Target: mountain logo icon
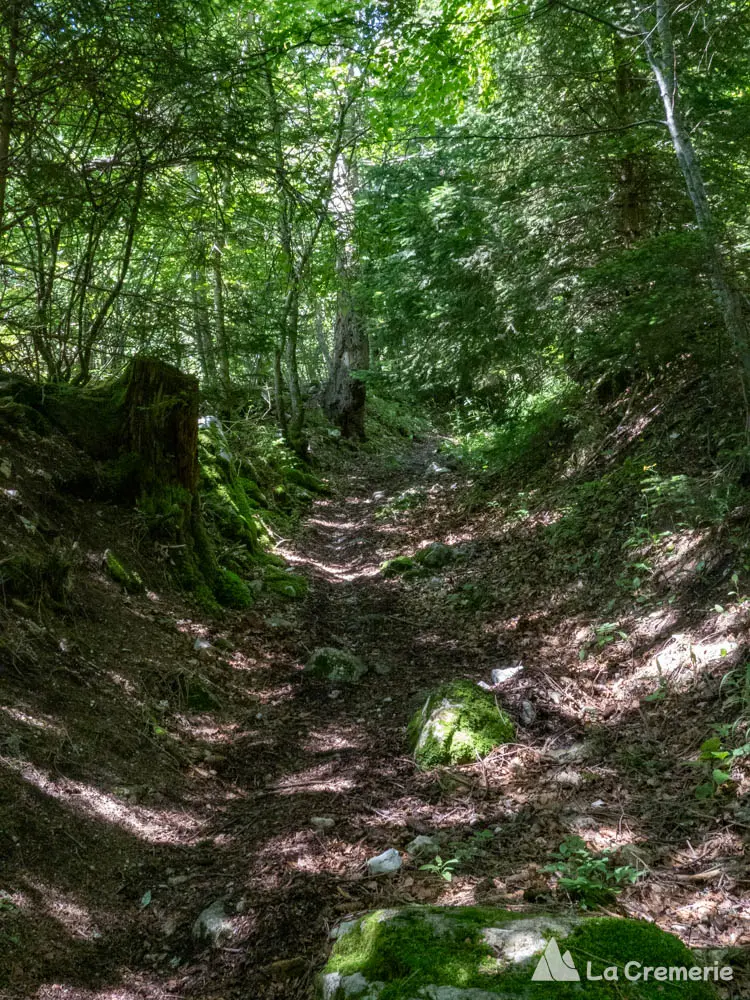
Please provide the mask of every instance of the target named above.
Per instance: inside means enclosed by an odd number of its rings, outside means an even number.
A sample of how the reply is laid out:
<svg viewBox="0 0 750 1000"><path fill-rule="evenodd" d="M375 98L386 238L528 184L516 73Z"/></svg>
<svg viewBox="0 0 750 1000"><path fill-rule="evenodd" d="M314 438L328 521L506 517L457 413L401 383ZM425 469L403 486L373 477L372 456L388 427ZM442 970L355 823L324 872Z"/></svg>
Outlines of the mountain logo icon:
<svg viewBox="0 0 750 1000"><path fill-rule="evenodd" d="M563 955L555 938L551 938L532 975L532 981L543 982L580 982L580 977L569 950Z"/></svg>

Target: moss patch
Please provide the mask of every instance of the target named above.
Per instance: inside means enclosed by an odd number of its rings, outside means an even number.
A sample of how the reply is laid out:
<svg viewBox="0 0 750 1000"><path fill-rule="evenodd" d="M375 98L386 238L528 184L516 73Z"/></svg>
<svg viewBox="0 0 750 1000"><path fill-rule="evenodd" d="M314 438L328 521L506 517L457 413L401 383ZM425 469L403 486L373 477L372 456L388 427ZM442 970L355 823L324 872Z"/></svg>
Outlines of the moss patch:
<svg viewBox="0 0 750 1000"><path fill-rule="evenodd" d="M318 984L318 996L333 1000L345 997L376 997L380 1000L414 1000L418 997L457 1000L490 997L524 1000L714 1000L716 994L710 984L702 982L630 982L623 972L627 962L638 962L642 966L691 967L697 964L688 949L676 938L643 921L606 918L531 918L526 914L486 908L410 907L394 911L377 911L362 918L340 936ZM533 971L550 937L555 936L562 954L569 950L583 981L575 983L531 981ZM594 975L602 975L604 968L617 967L618 981L590 981L585 978L589 960Z"/></svg>
<svg viewBox="0 0 750 1000"><path fill-rule="evenodd" d="M381 564L380 569L381 573L387 577L391 577L399 575L411 575L421 573L421 569L417 564L412 557L401 555L387 560Z"/></svg>
<svg viewBox="0 0 750 1000"><path fill-rule="evenodd" d="M514 725L506 713L498 709L494 697L469 681L459 680L442 686L429 695L423 706L412 718L408 727L409 740L419 768L426 769L440 765L467 763L484 757L499 745L512 741L515 737Z"/></svg>
<svg viewBox="0 0 750 1000"><path fill-rule="evenodd" d="M250 607L254 601L248 585L235 573L226 569L220 569L216 575L213 591L217 599L222 606L231 608L242 609Z"/></svg>
<svg viewBox="0 0 750 1000"><path fill-rule="evenodd" d="M263 585L266 591L291 598L298 598L304 596L307 592L308 587L307 580L303 577L286 571L274 565L265 566Z"/></svg>
<svg viewBox="0 0 750 1000"><path fill-rule="evenodd" d="M105 554L105 564L107 571L112 579L121 585L130 593L141 593L145 590L145 586L138 573L127 568L122 562L111 550L107 550Z"/></svg>
<svg viewBox="0 0 750 1000"><path fill-rule="evenodd" d="M367 672L367 666L358 658L350 652L329 647L321 647L314 651L305 667L306 676L324 679L332 683L357 683Z"/></svg>

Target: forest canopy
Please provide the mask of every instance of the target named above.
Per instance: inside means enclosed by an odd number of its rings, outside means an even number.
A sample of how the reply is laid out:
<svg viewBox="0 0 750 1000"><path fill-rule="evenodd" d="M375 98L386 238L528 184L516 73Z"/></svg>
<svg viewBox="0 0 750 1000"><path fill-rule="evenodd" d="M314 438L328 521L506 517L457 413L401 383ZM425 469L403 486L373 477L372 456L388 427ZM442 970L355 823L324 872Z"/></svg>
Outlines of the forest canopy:
<svg viewBox="0 0 750 1000"><path fill-rule="evenodd" d="M38 380L84 385L117 374L135 353L156 356L200 377L203 394L219 412L272 407L286 441L304 454L306 402L316 398L345 435L361 436L368 383L416 394L473 421L506 416L530 399L549 400L610 379L619 384L689 351L727 368L727 382L741 398L750 370L747 327L750 17L745 0L681 3L674 0L538 0L403 0L222 3L205 0L42 2L7 0L0 15L3 86L0 131L0 367Z"/></svg>

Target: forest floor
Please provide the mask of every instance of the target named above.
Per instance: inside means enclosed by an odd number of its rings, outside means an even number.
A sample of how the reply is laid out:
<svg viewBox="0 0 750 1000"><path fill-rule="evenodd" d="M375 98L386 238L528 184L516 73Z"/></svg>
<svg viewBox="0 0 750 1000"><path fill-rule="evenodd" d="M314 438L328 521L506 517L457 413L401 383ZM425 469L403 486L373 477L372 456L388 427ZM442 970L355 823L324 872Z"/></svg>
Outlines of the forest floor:
<svg viewBox="0 0 750 1000"><path fill-rule="evenodd" d="M169 593L125 596L99 572L100 552L121 525L122 511L92 504L82 545L90 556L82 613L43 628L47 660L5 671L0 743L3 873L0 901L0 997L80 1000L307 998L326 953L329 928L348 913L411 902L553 909L569 906L542 869L567 835L580 834L594 851L607 848L643 874L607 910L653 920L697 948L750 945L750 884L744 860L750 820L742 786L728 799L696 800L696 754L719 710L719 682L746 629L747 607L715 611L715 597L683 587L676 602L650 605L621 617L606 642L597 626L612 620L613 584L560 577L541 544L540 531L555 498L541 495L520 512L515 492L477 509L470 473L442 466L434 437L387 456L348 452L332 480L332 495L316 502L297 536L279 550L312 583L307 597L209 621ZM459 676L489 682L491 669L519 663L524 669L496 691L518 724L518 740L475 765L421 773L409 755L404 729L425 688ZM459 859L450 883L408 858L398 875L369 878L365 861L391 847L403 850L418 832L440 835L446 857ZM302 666L314 647L348 647L374 668L358 686L337 688L303 679ZM434 575L409 581L380 574L381 561L434 540L461 545L468 556ZM220 900L229 931L216 949L197 946L190 931L200 911ZM213 706L189 711L189 679L201 673L215 696ZM726 997L748 997L748 983L727 986ZM312 817L331 817L332 829L316 830ZM64 516L79 522L83 511L71 508ZM204 637L212 648L193 648Z"/></svg>

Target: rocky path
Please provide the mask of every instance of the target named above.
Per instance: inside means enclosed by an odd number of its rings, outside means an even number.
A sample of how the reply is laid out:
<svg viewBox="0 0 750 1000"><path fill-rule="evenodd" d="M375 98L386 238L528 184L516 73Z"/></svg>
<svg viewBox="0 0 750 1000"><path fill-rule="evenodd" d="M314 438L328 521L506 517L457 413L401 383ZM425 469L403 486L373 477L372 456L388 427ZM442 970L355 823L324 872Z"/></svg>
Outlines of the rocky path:
<svg viewBox="0 0 750 1000"><path fill-rule="evenodd" d="M486 504L477 516L468 476L438 467L434 441L385 457L351 453L328 498L318 500L282 553L312 584L302 601L260 602L252 609L213 622L170 595L125 596L92 571L84 613L48 626L47 659L6 682L0 753L0 842L5 858L0 906L0 999L5 1000L240 1000L311 1000L314 975L325 961L329 928L347 914L413 902L566 909L543 869L566 836L582 834L592 850L612 849L644 874L607 908L651 920L700 947L746 942L750 915L742 862L747 819L695 801L695 767L687 762L705 737L707 705L721 678L686 670L677 728L671 699L642 700L649 691L648 658L663 638L595 645L584 660L579 651L614 595L568 585L540 539L540 517ZM517 741L473 765L419 772L408 751L404 729L424 690L449 679L489 680L491 670L523 659L524 669L496 692L519 726ZM450 883L406 856L399 873L372 878L365 862L388 849L403 850L418 833L436 836L457 864ZM413 581L383 576L380 563L434 540L462 546L470 557ZM302 666L319 645L351 650L372 668L358 685L337 687L304 678ZM111 545L121 512L90 511L92 551ZM186 677L205 676L218 698L190 710ZM626 628L652 627L653 613ZM202 940L197 916L213 923Z"/></svg>
<svg viewBox="0 0 750 1000"><path fill-rule="evenodd" d="M404 583L383 578L378 569L384 558L413 550L436 535L417 537L390 515L389 504L415 486L434 497L451 486L428 471L434 462L434 444L417 448L393 471L376 466L352 471L332 498L318 501L295 545L283 551L292 565L312 579L311 591L293 633L298 642L293 672L279 671L263 693L265 716L251 754L245 742L232 748L231 761L238 769L241 756L246 783L256 778L262 760L264 785L251 806L246 800L237 805L237 817L260 871L247 885L249 899L265 898L254 939L255 982L261 996L309 996L310 973L321 960L328 926L343 914L386 904L437 898L443 887L410 871L381 880L367 878L365 860L389 848L403 849L416 833L432 828L448 815L454 824L477 821L471 802L440 804L440 788L417 772L406 747L405 724L418 703L418 692L433 682L471 669L471 657L457 657L454 625L448 620L436 621L428 591L416 604L404 600ZM317 646L332 646L353 651L372 669L358 685L340 687L302 680L298 665ZM446 582L435 578L433 587Z"/></svg>

